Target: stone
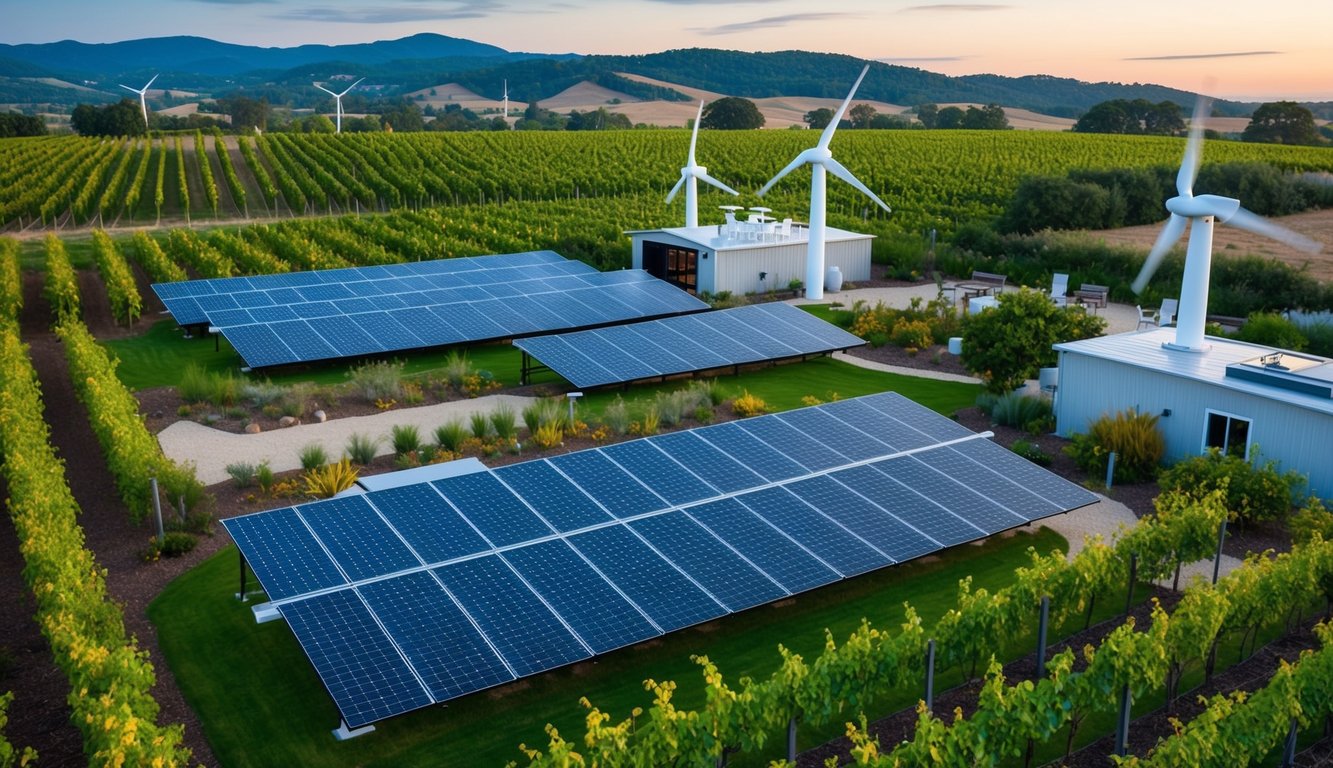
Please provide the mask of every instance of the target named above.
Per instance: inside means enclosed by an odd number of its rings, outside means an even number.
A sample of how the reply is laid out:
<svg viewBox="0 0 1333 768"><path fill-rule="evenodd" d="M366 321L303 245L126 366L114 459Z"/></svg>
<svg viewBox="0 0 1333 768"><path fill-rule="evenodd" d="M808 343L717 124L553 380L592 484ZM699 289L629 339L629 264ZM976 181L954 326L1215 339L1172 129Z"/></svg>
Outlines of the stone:
<svg viewBox="0 0 1333 768"><path fill-rule="evenodd" d="M318 423L323 423L327 421L327 414L322 410L316 410L313 414L314 420Z"/></svg>
<svg viewBox="0 0 1333 768"><path fill-rule="evenodd" d="M278 421L279 427L285 428L298 425L302 422L297 418L292 416L284 416Z"/></svg>
<svg viewBox="0 0 1333 768"><path fill-rule="evenodd" d="M245 430L246 434L257 434L262 432L262 428L257 422L251 422L246 425Z"/></svg>

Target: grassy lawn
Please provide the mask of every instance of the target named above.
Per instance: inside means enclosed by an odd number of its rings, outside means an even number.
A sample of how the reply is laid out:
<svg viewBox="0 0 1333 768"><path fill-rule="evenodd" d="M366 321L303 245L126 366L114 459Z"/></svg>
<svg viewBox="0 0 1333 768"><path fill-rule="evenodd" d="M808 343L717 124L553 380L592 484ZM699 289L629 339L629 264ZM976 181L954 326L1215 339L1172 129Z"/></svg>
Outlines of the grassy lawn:
<svg viewBox="0 0 1333 768"><path fill-rule="evenodd" d="M1043 528L989 541L828 586L777 605L763 606L578 664L382 722L374 733L346 742L335 742L329 731L338 724L337 711L288 628L280 620L256 626L249 605L236 600L238 558L232 546L175 580L149 607L149 616L158 628L163 651L189 701L203 722L210 742L224 765L326 766L497 765L520 758L518 744L545 745L544 724L553 722L568 739L581 737L585 710L577 704L581 695L621 719L634 707L652 703L640 682L648 678L679 681L676 702L686 708L700 705L702 687L690 654L708 654L732 683L744 676L764 677L777 666L779 642L810 659L823 648L825 627L840 641L866 617L879 627L900 622L903 601L912 601L928 627L955 603L957 581L970 573L976 586L994 589L1010 582L1014 568L1026 563L1028 546L1043 551L1066 546L1061 536ZM843 733L841 722L822 729L802 728L800 743L806 746ZM916 687L883 701L881 712L911 705L921 693ZM781 752L763 756L740 756L732 765L761 765ZM955 670L940 675L940 689L959 680ZM996 649L1014 657L1030 650L1027 642L1013 649ZM1103 610L1113 614L1120 599L1105 599ZM783 741L776 733L769 743L781 751Z"/></svg>

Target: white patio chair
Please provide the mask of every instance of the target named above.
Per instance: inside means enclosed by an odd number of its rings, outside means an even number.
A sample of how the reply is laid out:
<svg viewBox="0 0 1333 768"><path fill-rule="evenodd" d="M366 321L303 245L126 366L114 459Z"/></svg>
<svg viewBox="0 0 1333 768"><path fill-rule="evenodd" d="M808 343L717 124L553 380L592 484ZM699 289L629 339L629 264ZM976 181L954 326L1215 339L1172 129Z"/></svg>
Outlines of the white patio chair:
<svg viewBox="0 0 1333 768"><path fill-rule="evenodd" d="M1063 307L1067 306L1067 296L1069 275L1062 273L1053 273L1052 284L1049 295L1051 300L1056 306Z"/></svg>

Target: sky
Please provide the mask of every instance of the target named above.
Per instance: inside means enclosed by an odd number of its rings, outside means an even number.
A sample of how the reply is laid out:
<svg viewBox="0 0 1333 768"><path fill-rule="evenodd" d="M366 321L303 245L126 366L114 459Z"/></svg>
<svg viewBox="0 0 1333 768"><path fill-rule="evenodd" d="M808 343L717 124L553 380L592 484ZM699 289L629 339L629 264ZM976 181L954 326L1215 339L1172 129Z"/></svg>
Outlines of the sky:
<svg viewBox="0 0 1333 768"><path fill-rule="evenodd" d="M1012 76L1043 74L1092 81L1154 83L1226 98L1249 100L1333 100L1333 3L1328 0L1018 0L1011 2L935 3L918 0L616 0L388 0L46 0L23 2L7 2L0 43L32 43L71 39L94 43L173 35L197 35L231 43L285 47L307 43L331 44L365 42L431 32L488 43L513 51L594 54L643 54L678 48L703 47L751 51L802 50L840 53L952 75L991 73Z"/></svg>

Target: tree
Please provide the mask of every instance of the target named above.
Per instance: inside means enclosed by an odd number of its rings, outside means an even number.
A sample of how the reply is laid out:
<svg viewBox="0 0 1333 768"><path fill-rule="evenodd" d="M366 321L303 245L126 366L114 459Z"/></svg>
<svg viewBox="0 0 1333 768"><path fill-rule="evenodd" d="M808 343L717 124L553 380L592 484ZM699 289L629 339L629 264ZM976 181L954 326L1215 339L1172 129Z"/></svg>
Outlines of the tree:
<svg viewBox="0 0 1333 768"><path fill-rule="evenodd" d="M1098 336L1105 330L1105 320L1079 309L1056 307L1044 292L1022 289L998 296L998 306L984 310L970 317L964 327L962 361L969 370L984 379L987 389L998 394L1012 391L1027 379L1036 377L1039 368L1053 366L1057 359L1053 344Z"/></svg>
<svg viewBox="0 0 1333 768"><path fill-rule="evenodd" d="M975 107L968 107L964 115L962 127L970 129L991 130L1005 130L1010 128L1003 109L998 104L992 103L979 109Z"/></svg>
<svg viewBox="0 0 1333 768"><path fill-rule="evenodd" d="M1092 133L1125 134L1134 132L1135 122L1126 108L1124 100L1113 100L1096 104L1075 123L1072 130L1076 132Z"/></svg>
<svg viewBox="0 0 1333 768"><path fill-rule="evenodd" d="M765 119L753 102L742 97L725 97L707 104L704 109L700 127L705 129L738 130L755 129L763 127Z"/></svg>
<svg viewBox="0 0 1333 768"><path fill-rule="evenodd" d="M917 106L916 111L918 119L924 128L931 129L937 127L939 108L935 103L926 103Z"/></svg>
<svg viewBox="0 0 1333 768"><path fill-rule="evenodd" d="M962 128L964 123L965 113L960 107L950 106L939 109L935 123L935 128L946 129L953 129Z"/></svg>
<svg viewBox="0 0 1333 768"><path fill-rule="evenodd" d="M102 107L85 104L77 105L71 116L71 126L79 135L92 136L140 136L146 134L146 129L139 104L128 99L123 99L116 103Z"/></svg>
<svg viewBox="0 0 1333 768"><path fill-rule="evenodd" d="M219 105L223 113L231 117L232 126L238 130L252 129L257 128L263 130L268 129L269 104L266 98L254 99L244 96L234 96L219 100Z"/></svg>
<svg viewBox="0 0 1333 768"><path fill-rule="evenodd" d="M1127 100L1117 99L1096 104L1078 120L1073 128L1074 132L1097 133L1175 135L1185 130L1185 122L1179 105L1169 100L1154 104L1144 99Z"/></svg>
<svg viewBox="0 0 1333 768"><path fill-rule="evenodd" d="M1255 110L1249 123L1242 134L1242 141L1302 145L1320 144L1318 131L1314 122L1313 113L1308 109L1292 101L1280 101L1264 104Z"/></svg>
<svg viewBox="0 0 1333 768"><path fill-rule="evenodd" d="M10 112L2 112L0 116L0 138L46 135L47 131L46 125L40 117Z"/></svg>
<svg viewBox="0 0 1333 768"><path fill-rule="evenodd" d="M851 107L848 113L853 128L862 129L871 127L872 122L878 112L869 104L862 103Z"/></svg>
<svg viewBox="0 0 1333 768"><path fill-rule="evenodd" d="M821 130L829 125L834 115L834 110L827 108L819 108L806 113L803 119L812 129Z"/></svg>
<svg viewBox="0 0 1333 768"><path fill-rule="evenodd" d="M389 126L396 132L424 131L424 119L419 106L409 101L401 101L380 114L382 121Z"/></svg>

